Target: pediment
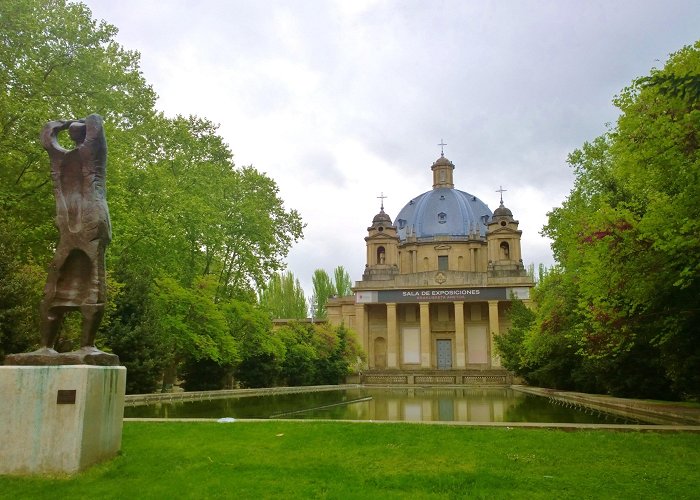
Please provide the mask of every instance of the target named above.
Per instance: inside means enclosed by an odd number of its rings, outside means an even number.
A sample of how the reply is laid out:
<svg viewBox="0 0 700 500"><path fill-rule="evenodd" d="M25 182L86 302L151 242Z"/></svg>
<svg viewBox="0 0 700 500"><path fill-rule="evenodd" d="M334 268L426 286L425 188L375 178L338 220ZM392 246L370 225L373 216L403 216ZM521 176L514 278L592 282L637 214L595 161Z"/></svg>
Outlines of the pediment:
<svg viewBox="0 0 700 500"><path fill-rule="evenodd" d="M377 233L373 235L365 237L365 241L389 241L398 242L399 239L398 236L384 233L385 232L380 232L382 233Z"/></svg>
<svg viewBox="0 0 700 500"><path fill-rule="evenodd" d="M489 231L489 235L503 234L507 234L511 235L513 234L517 234L519 235L523 233L521 232L523 231L512 228L505 226L507 227L498 227L497 229Z"/></svg>

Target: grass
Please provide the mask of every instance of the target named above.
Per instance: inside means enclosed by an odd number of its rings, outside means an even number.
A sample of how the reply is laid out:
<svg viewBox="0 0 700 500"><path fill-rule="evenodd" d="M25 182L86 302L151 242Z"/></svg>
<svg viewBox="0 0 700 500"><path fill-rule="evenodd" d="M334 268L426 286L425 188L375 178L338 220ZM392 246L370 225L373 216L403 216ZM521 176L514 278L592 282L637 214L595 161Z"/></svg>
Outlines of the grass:
<svg viewBox="0 0 700 500"><path fill-rule="evenodd" d="M203 423L169 423L127 422L124 426L122 453L118 458L71 477L44 478L0 476L0 497L16 499L45 498L114 499L299 498L379 499L418 498L547 498L698 498L700 487L700 434L678 433L590 431L565 432L560 430L392 424L273 421L269 422Z"/></svg>

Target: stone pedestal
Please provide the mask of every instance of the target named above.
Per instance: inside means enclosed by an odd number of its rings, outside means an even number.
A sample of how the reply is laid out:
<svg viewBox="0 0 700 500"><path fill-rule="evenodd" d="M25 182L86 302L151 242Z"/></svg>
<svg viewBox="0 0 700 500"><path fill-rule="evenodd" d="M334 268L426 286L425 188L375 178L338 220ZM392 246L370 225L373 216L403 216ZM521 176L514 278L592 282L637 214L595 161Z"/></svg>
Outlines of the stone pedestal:
<svg viewBox="0 0 700 500"><path fill-rule="evenodd" d="M0 366L0 474L71 474L115 456L121 448L122 425L126 376L126 368L118 366L77 366Z"/></svg>

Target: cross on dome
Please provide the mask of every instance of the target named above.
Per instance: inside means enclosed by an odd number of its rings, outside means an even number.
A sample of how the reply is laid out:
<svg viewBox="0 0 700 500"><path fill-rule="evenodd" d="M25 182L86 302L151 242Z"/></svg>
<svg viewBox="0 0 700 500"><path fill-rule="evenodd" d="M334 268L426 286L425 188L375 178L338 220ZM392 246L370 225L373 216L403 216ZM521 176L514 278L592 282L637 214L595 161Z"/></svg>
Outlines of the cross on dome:
<svg viewBox="0 0 700 500"><path fill-rule="evenodd" d="M445 143L444 142L442 138L441 141L438 145L441 146L441 157L444 157L444 146L448 145Z"/></svg>
<svg viewBox="0 0 700 500"><path fill-rule="evenodd" d="M503 192L504 192L508 191L501 186L499 186L499 190L497 190L495 191L500 193L500 204L503 205Z"/></svg>
<svg viewBox="0 0 700 500"><path fill-rule="evenodd" d="M383 212L384 208L384 204L383 203L384 199L389 198L382 193L384 192L381 192L380 196L379 196L376 198L381 199L381 209Z"/></svg>

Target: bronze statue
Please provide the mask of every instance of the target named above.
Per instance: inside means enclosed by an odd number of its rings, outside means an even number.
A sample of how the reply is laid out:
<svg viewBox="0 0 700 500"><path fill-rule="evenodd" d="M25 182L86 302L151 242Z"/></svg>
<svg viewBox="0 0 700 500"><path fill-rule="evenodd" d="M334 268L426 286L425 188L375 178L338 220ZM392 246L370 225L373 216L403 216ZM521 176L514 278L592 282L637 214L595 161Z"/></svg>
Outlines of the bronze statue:
<svg viewBox="0 0 700 500"><path fill-rule="evenodd" d="M41 305L41 348L33 353L8 355L5 364L73 364L118 365L118 356L100 351L95 346L95 337L104 313L106 289L105 274L105 250L111 239L111 228L106 197L105 182L107 149L102 117L93 114L81 120L51 121L43 129L41 136L42 144L49 154L56 206L56 223L59 230L60 240L50 267ZM78 310L82 316L81 348L77 351L59 354L55 349L65 313ZM62 148L56 136L65 129L77 147L70 150Z"/></svg>

